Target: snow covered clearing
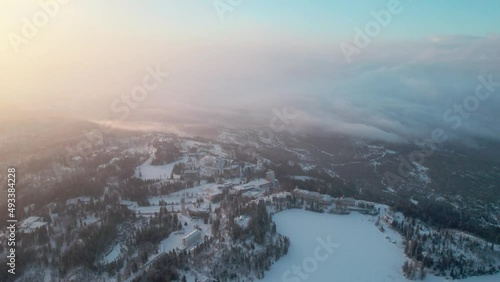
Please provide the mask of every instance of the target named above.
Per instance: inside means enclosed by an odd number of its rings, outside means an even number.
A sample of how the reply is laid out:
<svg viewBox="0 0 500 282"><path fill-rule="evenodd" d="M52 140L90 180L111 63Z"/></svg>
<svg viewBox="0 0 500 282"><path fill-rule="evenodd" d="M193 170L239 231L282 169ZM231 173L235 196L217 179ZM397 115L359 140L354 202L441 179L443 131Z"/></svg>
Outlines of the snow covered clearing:
<svg viewBox="0 0 500 282"><path fill-rule="evenodd" d="M117 260L120 256L122 252L123 247L121 244L117 244L111 248L107 254L103 257L102 262L104 264L109 264Z"/></svg>
<svg viewBox="0 0 500 282"><path fill-rule="evenodd" d="M154 155L154 153L152 153L149 159L143 164L136 168L135 172L135 176L144 180L168 179L171 175L174 165L184 162L187 162L188 158L189 157L185 156L181 159L171 163L163 165L157 166L151 165Z"/></svg>
<svg viewBox="0 0 500 282"><path fill-rule="evenodd" d="M190 233L198 228L201 229L202 234L202 238L197 243L203 242L204 236L212 237L212 232L210 224L204 224L203 220L199 219L193 219L187 216L179 215L179 220L183 226L183 230L179 231L173 233L167 238L162 241L159 246L159 251L167 253L178 248L183 248L183 238ZM193 244L190 248L194 247L197 245Z"/></svg>

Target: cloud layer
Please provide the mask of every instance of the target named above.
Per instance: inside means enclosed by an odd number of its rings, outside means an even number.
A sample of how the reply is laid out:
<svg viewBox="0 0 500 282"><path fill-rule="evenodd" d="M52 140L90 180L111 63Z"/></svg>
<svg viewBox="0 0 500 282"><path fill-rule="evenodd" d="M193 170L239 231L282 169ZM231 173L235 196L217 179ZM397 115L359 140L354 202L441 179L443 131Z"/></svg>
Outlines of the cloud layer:
<svg viewBox="0 0 500 282"><path fill-rule="evenodd" d="M47 52L46 58L39 54L19 65L21 75L0 84L13 97L28 93L20 106L26 109L42 108L49 112L83 116L93 119L117 119L119 115L111 109L112 103L141 83L146 67L158 64L172 75L130 112L129 121L195 124L224 124L236 127L268 127L274 116L273 109L294 108L300 114L287 125L288 129L333 132L397 142L429 137L433 129L439 127L446 129L451 137L466 140L477 138L500 139L500 113L500 86L466 118L461 117L461 125L455 129L457 113L453 111L448 117L451 121L446 121L442 116L456 105L463 104L467 97L474 94L480 75L500 81L500 36L433 36L419 40L375 40L348 64L339 47L339 42L325 40L309 41L287 35L262 32L230 40L227 34L204 41L166 42L159 40L148 43L99 37L99 46L80 48L77 54L73 48L58 47ZM48 59L57 53L59 61ZM26 67L38 63L35 67Z"/></svg>
<svg viewBox="0 0 500 282"><path fill-rule="evenodd" d="M166 116L170 112L179 119L224 121L231 120L266 127L274 115L271 109L294 108L301 114L290 123L297 128L336 132L391 141L404 141L416 138L429 138L433 129L439 127L448 131L452 138L489 138L500 139L499 107L500 103L500 87L486 100L467 108L474 108L464 116L455 110L454 105L461 105L472 95L479 84L478 76L492 76L493 81L500 82L500 36L493 35L486 37L454 36L433 36L423 40L411 42L385 42L368 46L352 63L347 63L336 45L322 46L293 41L275 41L271 44L260 45L256 42L241 42L214 46L195 51L194 55L179 59L176 65L181 67L172 71L173 77L153 100L155 109L164 109ZM457 116L461 117L462 123L456 128ZM448 110L452 110L447 119L443 117Z"/></svg>

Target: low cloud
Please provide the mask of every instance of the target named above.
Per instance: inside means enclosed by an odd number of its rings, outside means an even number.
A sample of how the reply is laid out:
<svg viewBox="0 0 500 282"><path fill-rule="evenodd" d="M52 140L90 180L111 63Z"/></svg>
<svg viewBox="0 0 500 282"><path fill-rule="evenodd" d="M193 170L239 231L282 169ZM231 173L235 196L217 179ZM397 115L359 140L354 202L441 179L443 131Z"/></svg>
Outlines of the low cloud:
<svg viewBox="0 0 500 282"><path fill-rule="evenodd" d="M295 130L334 132L394 142L412 141L417 138L428 138L434 128L441 127L447 130L451 138L466 140L477 138L499 139L500 121L500 87L469 116L456 130L450 127L454 124L443 119L443 114L475 92L479 75L492 75L493 81L500 81L500 35L492 35L481 37L455 35L451 36L435 36L415 41L375 41L350 63L347 63L336 42L321 41L313 43L271 34L262 34L255 38L236 39L230 42L224 37L194 45L185 44L175 45L150 44L148 48L139 46L129 49L122 47L116 55L116 45L101 45L110 49L96 50L95 54L88 50L82 58L73 60L78 69L64 69L65 74L72 74L71 79L66 79L67 75L58 75L54 81L43 77L46 72L33 70L34 80L26 75L19 83L14 81L9 87L32 93L33 97L26 100L48 111L87 116L92 119L112 119L117 117L109 107L112 101L141 81L146 66L158 63L172 75L130 114L129 121L200 124L220 124L235 127L267 127L274 114L272 109L293 108L301 113L289 126ZM50 97L50 93L60 93L49 99L33 98L38 92L44 92L39 97ZM99 56L100 53L115 54L112 58ZM45 69L55 69L57 65L50 65ZM139 58L136 54L147 54Z"/></svg>
<svg viewBox="0 0 500 282"><path fill-rule="evenodd" d="M332 49L304 44L288 45L283 42L262 46L234 45L214 50L208 49L198 52L195 58L181 60L184 68L171 83L155 101L155 106L175 109L175 116L197 120L210 120L222 122L228 119L248 125L265 126L273 116L272 108L293 107L301 112L301 116L293 121L293 126L306 130L310 129L347 134L395 142L412 140L416 138L428 138L434 128L441 127L449 131L452 138L500 138L492 133L500 131L498 108L500 104L500 87L465 120L460 128L454 130L451 123L443 120L443 114L456 104L461 104L467 96L473 95L478 83L478 76L492 75L494 81L500 81L500 56L497 49L500 44L500 36L474 37L458 36L435 36L415 42L398 42L373 44L357 60L347 64L340 53Z"/></svg>

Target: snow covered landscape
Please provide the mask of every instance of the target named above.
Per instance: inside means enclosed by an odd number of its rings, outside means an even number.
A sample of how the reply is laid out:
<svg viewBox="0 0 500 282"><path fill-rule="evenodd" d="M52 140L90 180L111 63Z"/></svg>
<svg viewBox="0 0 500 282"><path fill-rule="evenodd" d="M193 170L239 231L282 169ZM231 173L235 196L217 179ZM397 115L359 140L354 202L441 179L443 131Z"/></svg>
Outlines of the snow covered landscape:
<svg viewBox="0 0 500 282"><path fill-rule="evenodd" d="M152 165L151 163L153 159L155 154L155 150L153 149L149 158L135 170L135 176L144 180L161 180L170 179L171 175L173 169L176 164L182 163L187 161L187 157L184 157L180 160L163 165Z"/></svg>
<svg viewBox="0 0 500 282"><path fill-rule="evenodd" d="M464 0L278 1L274 0L150 1L105 1L19 0L0 3L0 108L0 282L494 282L500 281L500 0Z"/></svg>
<svg viewBox="0 0 500 282"><path fill-rule="evenodd" d="M43 277L47 282L64 277L70 281L94 280L115 281L149 281L162 273L186 282L219 280L230 282L239 280L273 282L325 281L382 282L407 281L411 278L434 282L448 281L452 277L462 277L464 282L488 282L500 279L497 269L500 262L500 246L458 229L446 228L403 214L393 202L364 194L366 187L350 191L348 180L342 178L348 166L365 164L366 171L377 173L386 158L394 157L394 151L380 145L374 146L357 141L356 160L336 160L335 154L313 147L285 150L287 158L281 161L273 160L273 153L266 155L226 144L180 137L166 137L160 133L139 135L133 144L113 146L93 155L89 170L108 181L97 185L94 178L80 177L76 185L88 188L69 197L55 198L40 210L35 203L24 208L27 218L21 224L23 236L41 242L32 249L45 251L50 260L62 264L62 271L53 266L47 269L32 265L21 277ZM401 200L407 209L425 207L426 199L415 195ZM431 177L431 169L423 166L416 171ZM420 177L416 177L424 186L433 184ZM268 144L274 149L286 144ZM378 178L380 189L388 188ZM393 189L388 196L403 191ZM318 161L316 157L323 158L327 166ZM5 234L0 234L0 240L6 240ZM66 186L61 186L59 190L65 193ZM446 197L439 197L441 203L446 201ZM107 270L100 275L98 269Z"/></svg>
<svg viewBox="0 0 500 282"><path fill-rule="evenodd" d="M401 236L393 230L387 228L384 234L374 225L373 217L355 213L348 215L319 214L303 210L286 210L274 216L278 232L290 238L291 243L288 255L277 262L261 281L268 282L275 282L279 281L288 282L310 281L321 282L337 281L354 282L393 282L408 281L401 272L402 263L406 260L401 243ZM475 277L459 280L466 282L493 282L500 281L500 274L491 276ZM452 281L429 275L424 281L435 282ZM328 242L331 237L332 249L331 255L319 240ZM318 259L316 252L318 246L322 250Z"/></svg>

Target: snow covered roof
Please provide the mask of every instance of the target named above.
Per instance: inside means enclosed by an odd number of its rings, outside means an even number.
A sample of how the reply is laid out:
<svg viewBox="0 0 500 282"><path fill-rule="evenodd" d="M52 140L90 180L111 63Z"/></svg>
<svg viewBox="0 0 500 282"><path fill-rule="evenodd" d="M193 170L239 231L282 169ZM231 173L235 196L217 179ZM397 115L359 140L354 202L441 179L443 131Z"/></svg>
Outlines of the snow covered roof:
<svg viewBox="0 0 500 282"><path fill-rule="evenodd" d="M20 228L27 228L29 227L34 223L38 221L41 221L41 218L39 217L32 216L30 217L21 222Z"/></svg>
<svg viewBox="0 0 500 282"><path fill-rule="evenodd" d="M189 210L195 212L202 212L207 213L205 212L210 212L209 208L208 206L204 204L200 205L200 207L196 207L192 204L191 204L186 208Z"/></svg>
<svg viewBox="0 0 500 282"><path fill-rule="evenodd" d="M238 224L241 228L246 229L248 226L250 221L250 217L243 215L241 215L235 219L235 223Z"/></svg>
<svg viewBox="0 0 500 282"><path fill-rule="evenodd" d="M257 179L259 180L255 180L248 183L248 184L252 184L258 186L269 184L272 183L269 180L265 179Z"/></svg>
<svg viewBox="0 0 500 282"><path fill-rule="evenodd" d="M256 186L251 184L247 184L243 185L238 185L233 187L234 190L241 191L246 191L254 189L256 189Z"/></svg>
<svg viewBox="0 0 500 282"><path fill-rule="evenodd" d="M222 191L217 187L219 186L213 185L209 185L211 186L207 186L204 190L204 192L208 195L212 196L222 194Z"/></svg>
<svg viewBox="0 0 500 282"><path fill-rule="evenodd" d="M21 222L20 227L20 231L23 232L29 233L33 232L38 228L44 226L48 224L47 222L42 222L42 218L33 216L31 217L30 217Z"/></svg>
<svg viewBox="0 0 500 282"><path fill-rule="evenodd" d="M201 232L201 231L197 229L193 231L184 237L182 238L185 239L191 238L200 234Z"/></svg>
<svg viewBox="0 0 500 282"><path fill-rule="evenodd" d="M216 158L212 156L204 156L203 158L198 161L198 162L200 166L211 167L215 167L217 162L217 158Z"/></svg>

